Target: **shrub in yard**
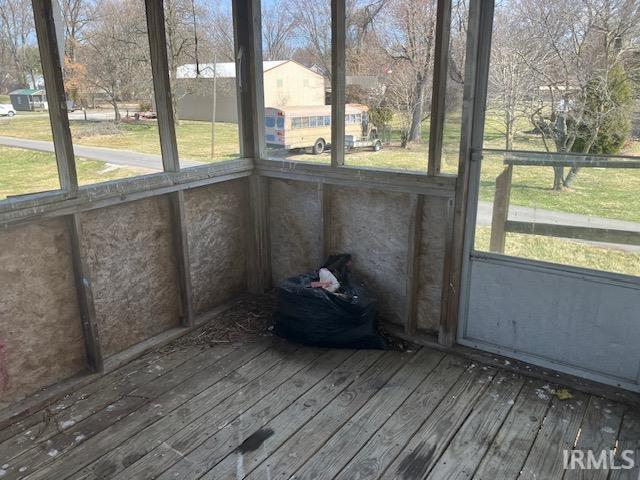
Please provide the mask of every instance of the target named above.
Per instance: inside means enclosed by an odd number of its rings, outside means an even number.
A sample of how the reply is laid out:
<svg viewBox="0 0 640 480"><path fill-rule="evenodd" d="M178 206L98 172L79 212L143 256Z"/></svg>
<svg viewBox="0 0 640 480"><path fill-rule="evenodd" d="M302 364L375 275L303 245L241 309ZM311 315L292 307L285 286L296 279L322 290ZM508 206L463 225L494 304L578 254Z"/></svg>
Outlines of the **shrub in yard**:
<svg viewBox="0 0 640 480"><path fill-rule="evenodd" d="M632 83L624 70L621 66L614 66L609 71L606 79L598 78L589 82L586 89L585 100L585 110L582 121L578 125L576 139L572 148L573 152L600 154L616 154L623 148L631 132L631 125L633 105Z"/></svg>

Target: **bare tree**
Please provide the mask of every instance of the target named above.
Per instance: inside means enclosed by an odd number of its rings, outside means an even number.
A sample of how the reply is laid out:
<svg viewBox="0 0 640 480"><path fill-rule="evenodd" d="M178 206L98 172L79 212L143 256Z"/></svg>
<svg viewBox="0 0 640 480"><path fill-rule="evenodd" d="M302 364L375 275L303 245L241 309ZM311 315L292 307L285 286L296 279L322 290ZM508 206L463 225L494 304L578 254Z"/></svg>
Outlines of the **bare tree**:
<svg viewBox="0 0 640 480"><path fill-rule="evenodd" d="M262 17L262 24L263 56L264 60L284 60L292 58L295 51L294 41L297 27L296 19L291 13L291 7L287 4L286 0L276 0L263 8Z"/></svg>

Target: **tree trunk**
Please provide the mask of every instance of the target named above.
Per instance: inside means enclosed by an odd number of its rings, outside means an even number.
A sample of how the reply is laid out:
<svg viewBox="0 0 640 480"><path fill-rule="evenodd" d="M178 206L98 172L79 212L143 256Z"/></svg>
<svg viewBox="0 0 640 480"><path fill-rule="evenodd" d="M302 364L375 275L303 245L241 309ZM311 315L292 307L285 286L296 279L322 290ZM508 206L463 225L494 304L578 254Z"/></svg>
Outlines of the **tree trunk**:
<svg viewBox="0 0 640 480"><path fill-rule="evenodd" d="M117 101L113 100L112 104L114 111L114 123L118 124L121 118L121 117L118 105L117 106Z"/></svg>
<svg viewBox="0 0 640 480"><path fill-rule="evenodd" d="M421 75L419 75L416 83L413 108L411 114L411 121L408 135L407 142L421 141L422 126L423 110L424 98L425 82Z"/></svg>
<svg viewBox="0 0 640 480"><path fill-rule="evenodd" d="M554 175L553 190L556 191L562 191L564 183L564 167L560 166L553 167L554 169Z"/></svg>
<svg viewBox="0 0 640 480"><path fill-rule="evenodd" d="M506 133L505 146L506 150L511 150L513 146L513 139L514 135L513 130L514 130L513 125L513 117L510 112L506 112L505 124L506 128Z"/></svg>

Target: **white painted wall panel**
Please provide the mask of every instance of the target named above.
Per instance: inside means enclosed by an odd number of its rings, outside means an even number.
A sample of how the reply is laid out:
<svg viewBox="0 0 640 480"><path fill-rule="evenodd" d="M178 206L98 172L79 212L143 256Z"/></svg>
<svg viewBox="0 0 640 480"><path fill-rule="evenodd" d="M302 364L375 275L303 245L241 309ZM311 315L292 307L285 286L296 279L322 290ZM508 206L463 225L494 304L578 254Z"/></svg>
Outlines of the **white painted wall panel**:
<svg viewBox="0 0 640 480"><path fill-rule="evenodd" d="M593 275L536 265L526 265L511 261L499 261L489 258L471 258L468 314L460 332L460 343L507 355L550 368L639 391L640 359L640 284L610 280L603 275Z"/></svg>

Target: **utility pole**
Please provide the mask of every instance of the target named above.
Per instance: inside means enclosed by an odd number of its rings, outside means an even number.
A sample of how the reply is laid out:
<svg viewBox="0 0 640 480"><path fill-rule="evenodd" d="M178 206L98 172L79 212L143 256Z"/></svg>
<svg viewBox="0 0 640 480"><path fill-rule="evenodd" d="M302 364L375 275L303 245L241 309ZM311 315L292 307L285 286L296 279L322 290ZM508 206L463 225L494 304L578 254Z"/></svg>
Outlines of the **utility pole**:
<svg viewBox="0 0 640 480"><path fill-rule="evenodd" d="M215 153L215 133L216 111L217 89L217 54L218 53L214 54L213 75L213 96L212 119L211 142L211 157L213 160Z"/></svg>

